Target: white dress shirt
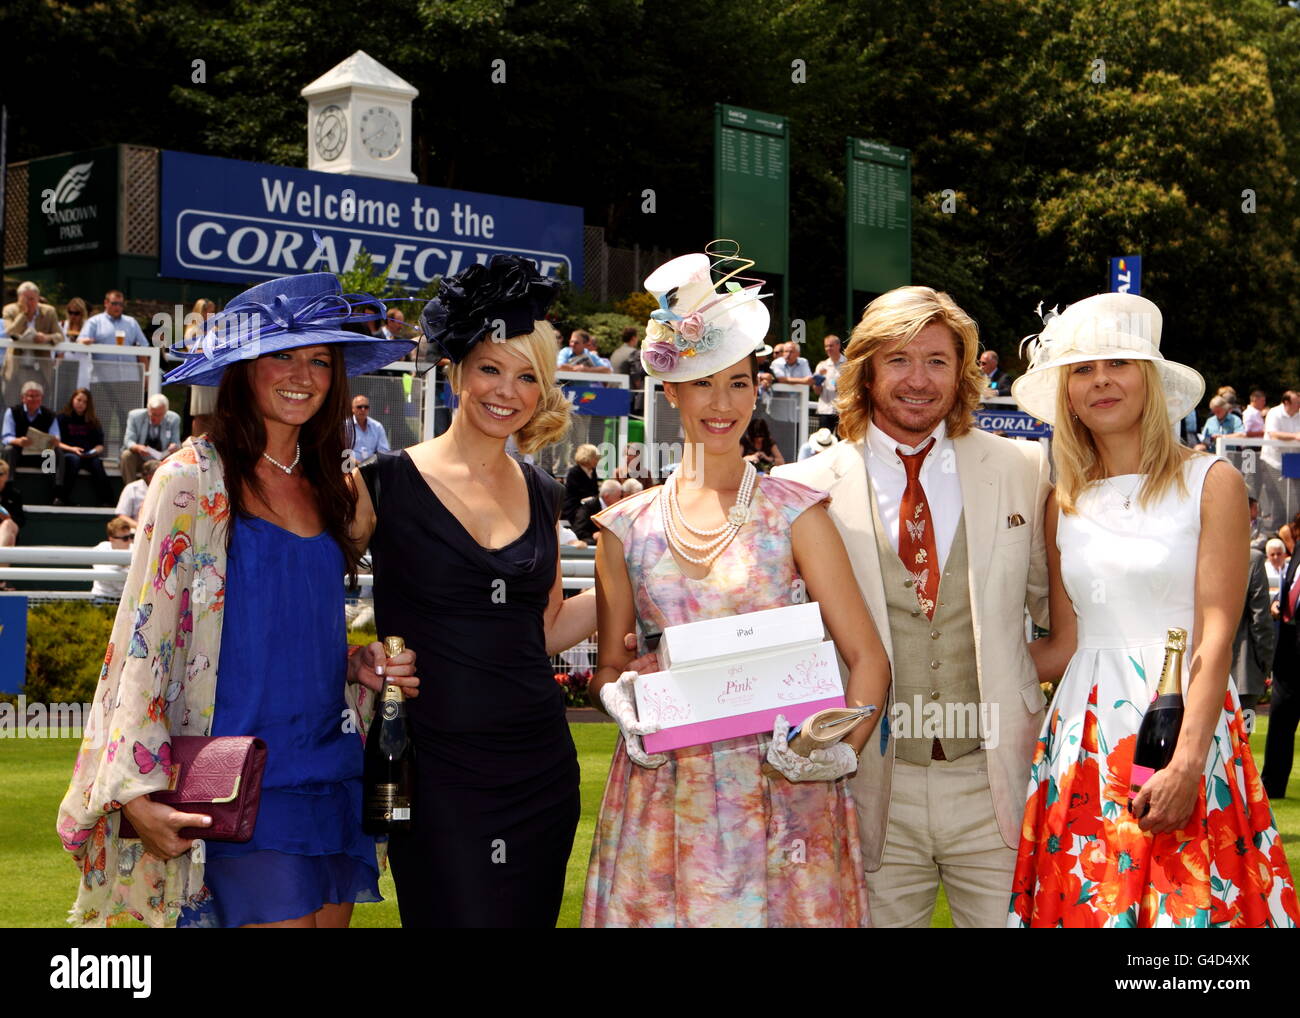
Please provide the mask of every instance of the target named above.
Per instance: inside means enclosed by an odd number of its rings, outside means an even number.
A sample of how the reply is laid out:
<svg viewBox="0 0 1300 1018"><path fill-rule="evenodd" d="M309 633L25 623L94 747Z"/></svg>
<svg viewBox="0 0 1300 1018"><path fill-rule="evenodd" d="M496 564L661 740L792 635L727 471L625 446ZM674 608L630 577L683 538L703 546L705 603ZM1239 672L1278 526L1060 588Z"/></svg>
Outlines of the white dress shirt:
<svg viewBox="0 0 1300 1018"><path fill-rule="evenodd" d="M872 423L868 427L866 446L866 464L871 483L874 489L878 511L892 547L897 554L901 501L906 487L907 473L897 451L912 454L934 437L935 443L922 462L919 478L929 504L935 530L936 547L940 568L944 565L951 549L962 512L962 497L953 442L946 435L946 422L941 421L934 431L915 447L896 442Z"/></svg>
<svg viewBox="0 0 1300 1018"><path fill-rule="evenodd" d="M1300 411L1293 415L1288 415L1284 404L1280 404L1268 410L1265 419L1265 432L1300 433ZM1265 446L1261 451L1260 458L1275 468L1281 469L1283 452L1300 451L1300 441L1283 446Z"/></svg>

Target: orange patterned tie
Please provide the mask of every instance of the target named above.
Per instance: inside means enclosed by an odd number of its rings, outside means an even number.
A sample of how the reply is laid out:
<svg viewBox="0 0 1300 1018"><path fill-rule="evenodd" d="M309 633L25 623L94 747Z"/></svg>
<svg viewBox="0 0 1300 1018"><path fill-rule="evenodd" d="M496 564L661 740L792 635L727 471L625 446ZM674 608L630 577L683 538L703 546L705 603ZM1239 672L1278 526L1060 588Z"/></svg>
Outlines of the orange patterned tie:
<svg viewBox="0 0 1300 1018"><path fill-rule="evenodd" d="M931 441L923 450L912 454L897 452L906 470L907 481L900 508L898 552L901 560L913 578L919 607L929 619L933 619L937 589L939 585L939 567L932 515L919 475L923 461L936 442Z"/></svg>

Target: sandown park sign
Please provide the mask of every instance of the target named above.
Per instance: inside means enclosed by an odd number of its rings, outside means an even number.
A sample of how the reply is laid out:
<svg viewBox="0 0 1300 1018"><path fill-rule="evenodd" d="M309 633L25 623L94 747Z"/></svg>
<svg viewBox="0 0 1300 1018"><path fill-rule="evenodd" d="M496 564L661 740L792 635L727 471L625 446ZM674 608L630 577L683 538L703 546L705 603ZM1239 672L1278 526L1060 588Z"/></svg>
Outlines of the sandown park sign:
<svg viewBox="0 0 1300 1018"><path fill-rule="evenodd" d="M238 283L306 272L350 270L363 249L371 255L375 266L400 286L416 291L436 277L453 274L498 252L534 258L545 275L565 275L580 285L583 280L583 215L578 207L167 151L162 153L162 218L161 271L164 276Z"/></svg>

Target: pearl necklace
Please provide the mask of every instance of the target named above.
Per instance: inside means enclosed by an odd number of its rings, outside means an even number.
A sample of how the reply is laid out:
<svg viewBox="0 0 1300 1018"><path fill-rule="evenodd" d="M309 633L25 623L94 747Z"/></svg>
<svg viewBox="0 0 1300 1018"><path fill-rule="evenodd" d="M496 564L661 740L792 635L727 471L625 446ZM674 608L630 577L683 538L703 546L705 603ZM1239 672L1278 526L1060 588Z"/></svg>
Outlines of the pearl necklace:
<svg viewBox="0 0 1300 1018"><path fill-rule="evenodd" d="M295 442L295 449L296 454L292 463L287 466L281 463L264 451L261 455L268 461L288 475L291 475L294 469L300 461L301 457L301 452L300 443Z"/></svg>
<svg viewBox="0 0 1300 1018"><path fill-rule="evenodd" d="M751 516L750 509L757 473L752 463L746 463L736 502L727 514L727 522L720 527L706 530L692 526L681 511L677 496L677 483L680 471L665 483L665 491L661 501L661 509L665 530L670 543L682 558L697 565L709 565L729 544ZM693 536L708 538L702 543L696 543L683 536L682 529ZM702 552L702 556L692 555L691 551Z"/></svg>

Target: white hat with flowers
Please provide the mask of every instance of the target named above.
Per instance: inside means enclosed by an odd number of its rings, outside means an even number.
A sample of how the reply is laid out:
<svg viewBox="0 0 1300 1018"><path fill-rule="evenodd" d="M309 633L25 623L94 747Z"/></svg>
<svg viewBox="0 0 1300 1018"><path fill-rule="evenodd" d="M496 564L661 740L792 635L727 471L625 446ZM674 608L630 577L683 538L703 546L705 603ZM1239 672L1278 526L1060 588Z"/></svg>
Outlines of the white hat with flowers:
<svg viewBox="0 0 1300 1018"><path fill-rule="evenodd" d="M674 258L651 273L643 285L658 300L659 308L652 313L640 355L647 374L664 381L683 382L706 377L741 360L758 349L769 329L770 315L761 298L771 295L760 293L761 282L738 276L755 263L739 256L738 246L728 254L713 250L717 245L734 243L716 240L702 252ZM733 266L715 283L713 273Z"/></svg>
<svg viewBox="0 0 1300 1018"><path fill-rule="evenodd" d="M1022 352L1029 359L1029 370L1012 384L1012 394L1023 410L1040 420L1055 426L1060 370L1077 363L1106 359L1147 360L1154 363L1166 397L1170 422L1177 422L1199 403L1206 387L1203 377L1193 368L1165 359L1160 350L1162 315L1156 304L1144 297L1126 293L1104 293L1073 303L1058 315L1047 317L1042 332L1022 342Z"/></svg>

